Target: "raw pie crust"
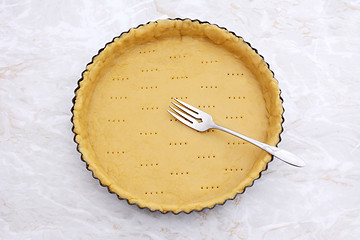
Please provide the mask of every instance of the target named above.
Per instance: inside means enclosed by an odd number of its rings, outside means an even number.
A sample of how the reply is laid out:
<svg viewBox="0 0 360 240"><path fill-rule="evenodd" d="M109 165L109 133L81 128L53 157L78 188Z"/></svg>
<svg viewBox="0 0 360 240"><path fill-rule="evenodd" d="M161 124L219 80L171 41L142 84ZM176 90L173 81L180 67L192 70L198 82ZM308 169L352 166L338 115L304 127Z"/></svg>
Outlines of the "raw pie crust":
<svg viewBox="0 0 360 240"><path fill-rule="evenodd" d="M185 101L211 114L215 122L253 138L271 145L276 145L280 140L283 109L278 84L264 60L242 39L215 25L188 20L159 20L139 27L121 35L106 46L87 67L76 93L73 115L75 138L83 158L95 177L112 192L134 204L163 212L189 212L224 203L228 199L232 199L253 183L271 160L271 156L258 148L226 133L216 130L200 133L187 127L173 118L167 111L169 104L175 98Z"/></svg>

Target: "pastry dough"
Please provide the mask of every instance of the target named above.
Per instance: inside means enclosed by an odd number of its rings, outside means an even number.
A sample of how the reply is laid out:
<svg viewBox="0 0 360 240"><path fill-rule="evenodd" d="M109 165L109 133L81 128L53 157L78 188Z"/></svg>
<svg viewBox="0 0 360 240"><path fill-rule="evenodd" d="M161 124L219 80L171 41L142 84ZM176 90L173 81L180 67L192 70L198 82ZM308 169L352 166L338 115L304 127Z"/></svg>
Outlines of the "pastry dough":
<svg viewBox="0 0 360 240"><path fill-rule="evenodd" d="M87 67L77 91L73 112L74 130L78 147L94 176L120 197L144 207L165 212L171 211L175 213L182 211L188 212L214 206L234 197L238 193L243 192L245 187L250 186L271 159L271 156L258 148L229 134L216 130L200 133L175 120L166 110L175 97L182 100L212 115L215 122L253 138L271 145L276 145L280 139L283 110L278 85L267 65L255 51L239 37L215 25L188 20L159 20L139 27L121 35L103 49Z"/></svg>

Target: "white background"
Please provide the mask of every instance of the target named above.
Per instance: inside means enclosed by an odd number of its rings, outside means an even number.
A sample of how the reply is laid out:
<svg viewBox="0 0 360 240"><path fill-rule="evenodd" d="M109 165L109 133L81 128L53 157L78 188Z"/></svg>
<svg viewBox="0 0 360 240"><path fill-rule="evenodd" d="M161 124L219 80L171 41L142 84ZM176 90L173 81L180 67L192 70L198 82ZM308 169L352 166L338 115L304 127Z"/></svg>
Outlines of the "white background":
<svg viewBox="0 0 360 240"><path fill-rule="evenodd" d="M150 1L0 1L0 239L204 239L359 239L360 231L360 1L321 0L275 1ZM276 160L272 161L261 179L234 200L210 210L179 215L155 213L132 206L110 194L92 178L76 149L70 123L73 92L86 65L101 47L124 31L143 23L168 17L195 18L217 24L241 36L263 55L278 79L284 100L285 116L284 131L280 146L302 157L307 163L306 168L295 168Z"/></svg>

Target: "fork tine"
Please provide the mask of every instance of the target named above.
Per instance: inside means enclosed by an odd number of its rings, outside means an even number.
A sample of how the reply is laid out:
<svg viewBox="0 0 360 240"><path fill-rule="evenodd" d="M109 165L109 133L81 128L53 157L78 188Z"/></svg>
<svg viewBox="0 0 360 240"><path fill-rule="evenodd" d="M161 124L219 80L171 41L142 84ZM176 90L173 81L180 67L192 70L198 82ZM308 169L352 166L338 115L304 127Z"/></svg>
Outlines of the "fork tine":
<svg viewBox="0 0 360 240"><path fill-rule="evenodd" d="M177 99L175 99L175 100L184 106L188 108L198 114L202 112L201 110L194 107L184 102Z"/></svg>
<svg viewBox="0 0 360 240"><path fill-rule="evenodd" d="M193 112L193 111L190 110L174 102L171 103L173 104L180 109L189 115L196 118L198 114Z"/></svg>
<svg viewBox="0 0 360 240"><path fill-rule="evenodd" d="M197 122L197 120L191 116L188 115L175 108L171 106L170 107L171 109L180 115L186 120L187 120L192 123Z"/></svg>
<svg viewBox="0 0 360 240"><path fill-rule="evenodd" d="M184 124L192 128L192 123L191 123L188 121L179 116L172 112L168 110L167 110L170 114L178 120L182 122Z"/></svg>

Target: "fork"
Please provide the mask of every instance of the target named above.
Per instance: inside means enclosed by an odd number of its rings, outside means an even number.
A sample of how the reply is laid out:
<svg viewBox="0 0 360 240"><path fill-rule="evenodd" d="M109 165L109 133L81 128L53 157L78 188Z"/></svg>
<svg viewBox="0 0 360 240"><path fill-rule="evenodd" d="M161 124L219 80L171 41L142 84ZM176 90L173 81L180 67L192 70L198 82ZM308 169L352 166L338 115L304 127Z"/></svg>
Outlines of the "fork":
<svg viewBox="0 0 360 240"><path fill-rule="evenodd" d="M198 131L203 132L209 129L216 129L224 131L240 138L260 148L288 164L298 167L302 167L305 166L305 162L301 159L295 155L287 151L274 146L269 145L253 139L236 132L224 127L218 125L214 123L212 116L207 113L200 110L182 101L175 99L177 103L173 102L171 103L178 108L170 107L174 112L168 110L169 113L179 121L188 126Z"/></svg>

